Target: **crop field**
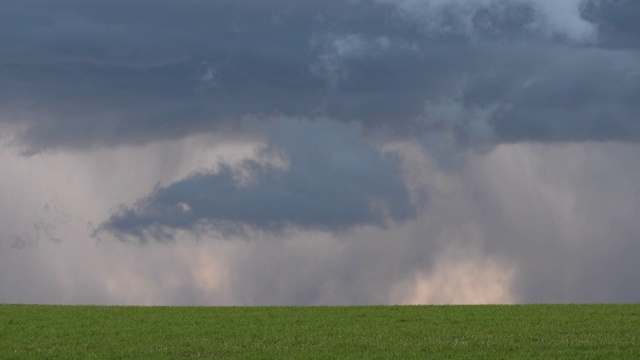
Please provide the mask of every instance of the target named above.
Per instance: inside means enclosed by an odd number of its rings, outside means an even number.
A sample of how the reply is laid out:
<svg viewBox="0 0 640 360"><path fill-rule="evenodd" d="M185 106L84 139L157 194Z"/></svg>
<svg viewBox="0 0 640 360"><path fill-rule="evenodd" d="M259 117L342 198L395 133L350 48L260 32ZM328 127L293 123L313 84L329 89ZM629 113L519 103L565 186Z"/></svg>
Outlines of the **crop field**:
<svg viewBox="0 0 640 360"><path fill-rule="evenodd" d="M366 306L344 307L135 307L0 305L0 359L286 359L348 358L357 359L526 359L537 358L560 359L640 359L640 305L510 305L462 306Z"/></svg>

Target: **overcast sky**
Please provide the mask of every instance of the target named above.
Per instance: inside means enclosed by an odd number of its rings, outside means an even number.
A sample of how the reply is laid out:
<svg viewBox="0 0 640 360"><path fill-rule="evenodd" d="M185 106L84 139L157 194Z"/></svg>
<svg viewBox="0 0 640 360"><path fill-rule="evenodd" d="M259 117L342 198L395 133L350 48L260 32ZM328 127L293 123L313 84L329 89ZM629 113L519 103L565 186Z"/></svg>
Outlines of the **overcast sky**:
<svg viewBox="0 0 640 360"><path fill-rule="evenodd" d="M347 0L341 1L151 0L4 0L0 8L0 303L221 305L626 302L640 301L640 113L640 2L629 0Z"/></svg>

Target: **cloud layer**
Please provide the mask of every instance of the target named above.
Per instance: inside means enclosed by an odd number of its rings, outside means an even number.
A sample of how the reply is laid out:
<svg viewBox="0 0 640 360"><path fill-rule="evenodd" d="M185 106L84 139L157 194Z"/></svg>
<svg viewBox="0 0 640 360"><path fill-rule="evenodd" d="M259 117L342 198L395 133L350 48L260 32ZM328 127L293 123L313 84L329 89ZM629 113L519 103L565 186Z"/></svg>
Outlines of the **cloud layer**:
<svg viewBox="0 0 640 360"><path fill-rule="evenodd" d="M629 40L636 29L629 24L628 13L638 11L632 2L593 1L430 1L423 1L300 2L293 6L272 1L256 7L242 1L182 4L170 1L160 6L146 2L116 3L99 1L77 6L62 2L4 2L2 9L13 21L5 21L2 41L0 77L5 84L2 123L17 125L15 144L30 153L56 148L84 148L97 145L138 144L161 139L179 138L203 131L238 133L237 123L247 114L281 114L294 117L320 115L343 122L360 121L367 127L384 127L405 135L427 102L458 96L465 108L499 106L502 110L489 120L499 142L529 141L638 140L638 73L637 46Z"/></svg>

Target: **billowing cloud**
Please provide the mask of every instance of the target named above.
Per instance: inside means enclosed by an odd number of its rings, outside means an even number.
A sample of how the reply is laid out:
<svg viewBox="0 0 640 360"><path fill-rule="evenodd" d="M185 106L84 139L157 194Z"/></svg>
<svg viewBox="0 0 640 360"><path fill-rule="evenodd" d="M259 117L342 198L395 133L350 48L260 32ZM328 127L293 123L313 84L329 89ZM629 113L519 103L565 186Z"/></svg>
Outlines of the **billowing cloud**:
<svg viewBox="0 0 640 360"><path fill-rule="evenodd" d="M636 6L628 2L572 0L556 1L444 1L425 0L392 2L370 1L284 4L272 1L256 7L242 1L191 4L188 8L174 1L158 6L147 2L115 3L99 1L74 7L61 2L6 2L1 5L4 14L16 20L3 22L1 77L3 84L2 123L18 126L15 145L28 153L58 148L75 149L180 138L207 130L241 136L237 123L248 113L305 117L323 116L343 122L360 121L368 128L385 128L400 134L410 134L425 105L449 94L461 94L464 107L502 107L489 122L499 142L529 141L636 140L637 134L638 61L633 51L620 49L620 39L638 34L633 26L622 27L628 11L635 11ZM566 126L556 126L564 117L571 117Z"/></svg>

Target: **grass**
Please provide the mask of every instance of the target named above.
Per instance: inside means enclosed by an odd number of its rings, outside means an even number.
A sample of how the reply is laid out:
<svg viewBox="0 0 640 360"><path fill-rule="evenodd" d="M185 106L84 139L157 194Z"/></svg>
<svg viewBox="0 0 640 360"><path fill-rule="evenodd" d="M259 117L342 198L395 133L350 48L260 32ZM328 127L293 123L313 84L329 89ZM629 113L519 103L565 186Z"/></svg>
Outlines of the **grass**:
<svg viewBox="0 0 640 360"><path fill-rule="evenodd" d="M0 305L0 359L287 359L351 358L357 359L640 359L640 305L538 305L490 306L377 306L355 307L128 307Z"/></svg>

